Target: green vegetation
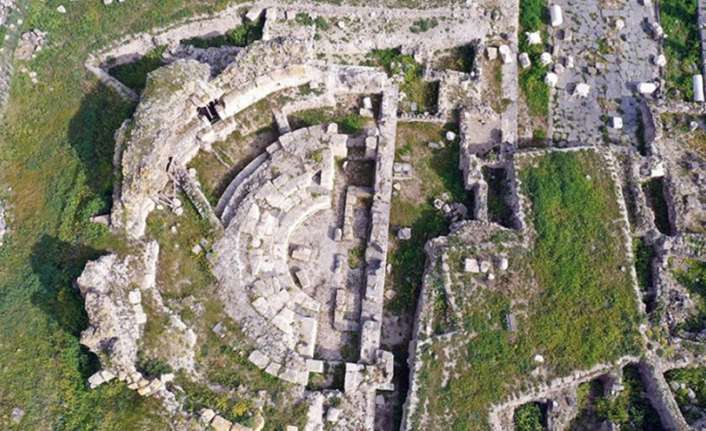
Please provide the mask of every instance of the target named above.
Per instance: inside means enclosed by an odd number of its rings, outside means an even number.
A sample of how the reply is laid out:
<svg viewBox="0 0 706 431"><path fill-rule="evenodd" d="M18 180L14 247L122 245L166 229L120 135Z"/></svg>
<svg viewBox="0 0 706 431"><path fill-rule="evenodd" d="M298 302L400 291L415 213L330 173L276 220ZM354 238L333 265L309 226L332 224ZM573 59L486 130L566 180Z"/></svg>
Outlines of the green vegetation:
<svg viewBox="0 0 706 431"><path fill-rule="evenodd" d="M685 260L686 269L675 271L675 276L678 282L684 286L688 291L696 306L696 314L688 319L684 324L684 329L697 332L703 329L706 325L706 262L690 259Z"/></svg>
<svg viewBox="0 0 706 431"><path fill-rule="evenodd" d="M1 25L0 26L0 47L2 47L4 45L5 41L5 36L7 33L7 29L5 26Z"/></svg>
<svg viewBox="0 0 706 431"><path fill-rule="evenodd" d="M653 212L655 225L661 233L669 235L672 233L670 224L668 208L666 202L664 192L664 178L660 177L658 178L652 178L643 184L643 189L648 203Z"/></svg>
<svg viewBox="0 0 706 431"><path fill-rule="evenodd" d="M134 62L120 65L110 68L110 74L120 81L128 87L138 92L145 89L148 74L153 71L164 65L162 56L166 48L165 45L152 50L147 53L140 59Z"/></svg>
<svg viewBox="0 0 706 431"><path fill-rule="evenodd" d="M367 122L366 118L356 114L343 114L337 113L329 109L318 108L297 112L291 115L292 126L296 128L308 127L321 124L332 123L338 124L341 133L353 135L358 134L362 132Z"/></svg>
<svg viewBox="0 0 706 431"><path fill-rule="evenodd" d="M318 16L316 18L312 18L308 13L301 12L296 14L295 19L296 22L302 25L309 26L315 26L317 30L329 30L330 26L329 22L324 17Z"/></svg>
<svg viewBox="0 0 706 431"><path fill-rule="evenodd" d="M696 420L701 416L688 406L694 406L700 409L706 409L706 368L685 368L683 369L677 369L668 371L665 375L670 385L678 385L678 387L674 392L676 400L686 420L690 423Z"/></svg>
<svg viewBox="0 0 706 431"><path fill-rule="evenodd" d="M602 420L596 413L596 404L598 400L602 398L604 390L603 384L598 379L580 384L577 390L577 401L578 413L569 426L570 431L592 431L600 428Z"/></svg>
<svg viewBox="0 0 706 431"><path fill-rule="evenodd" d="M529 46L525 32L541 31L543 40L546 40L546 26L545 22L546 12L545 0L520 0L520 52L527 52L532 63L530 67L520 72L519 77L520 86L526 99L529 112L531 116L545 118L549 112L549 88L544 82L544 78L547 72L547 68L541 65L540 56L545 49L543 44Z"/></svg>
<svg viewBox="0 0 706 431"><path fill-rule="evenodd" d="M467 44L449 50L442 55L439 61L438 68L441 69L453 70L466 73L470 73L473 69L475 64L476 50L476 46L473 44Z"/></svg>
<svg viewBox="0 0 706 431"><path fill-rule="evenodd" d="M483 171L484 177L488 185L487 198L488 212L488 216L490 220L506 227L513 227L513 215L512 210L507 202L507 197L510 193L508 181L506 177L506 173L504 169L493 169L484 167Z"/></svg>
<svg viewBox="0 0 706 431"><path fill-rule="evenodd" d="M701 57L700 40L698 28L697 0L662 0L659 7L660 17L660 22L667 37L663 40L665 55L667 59L666 74L666 87L668 95L689 101L693 100L692 74L698 73Z"/></svg>
<svg viewBox="0 0 706 431"><path fill-rule="evenodd" d="M646 397L637 366L630 365L623 368L623 382L624 389L613 399L601 398L596 401L596 413L599 418L611 421L619 425L621 430L632 431L657 431L662 430L661 423L658 415Z"/></svg>
<svg viewBox="0 0 706 431"><path fill-rule="evenodd" d="M242 24L225 33L225 34L209 38L194 38L182 40L180 44L187 45L191 45L197 48L205 48L229 46L244 47L262 38L262 32L264 25L264 18L257 21L252 21L245 19Z"/></svg>
<svg viewBox="0 0 706 431"><path fill-rule="evenodd" d="M348 264L351 269L355 269L360 267L364 262L365 249L364 245L358 245L358 246L351 248L348 253Z"/></svg>
<svg viewBox="0 0 706 431"><path fill-rule="evenodd" d="M417 111L422 112L435 112L438 96L438 82L428 82L423 79L423 68L421 64L417 63L412 55L406 54L402 54L399 49L385 49L381 50L374 50L369 54L367 64L375 66L380 66L386 71L389 76L401 75L403 79L399 90L408 96L400 102L403 108L408 111L412 110L412 103L416 104Z"/></svg>
<svg viewBox="0 0 706 431"><path fill-rule="evenodd" d="M438 26L438 20L435 18L427 19L429 18L420 18L422 19L415 20L409 28L412 33L422 33L432 29Z"/></svg>
<svg viewBox="0 0 706 431"><path fill-rule="evenodd" d="M524 404L515 410L513 419L516 431L542 431L546 429L545 422L546 422L545 413L543 410L541 405L535 402Z"/></svg>
<svg viewBox="0 0 706 431"><path fill-rule="evenodd" d="M14 191L3 196L12 209L12 231L0 253L0 359L3 366L0 381L0 428L7 430L18 429L91 430L168 429L157 401L141 397L121 384L113 383L89 391L85 381L97 368L96 358L79 345L78 336L87 324L81 298L71 284L87 262L111 250L123 252L129 248L102 226L91 223L90 217L110 209L113 178L113 133L135 108L86 73L83 65L89 53L107 45L122 35L168 24L193 14L208 12L224 6L225 2L172 0L131 2L128 8L107 8L101 2L67 3L67 14L57 14L55 3L31 0L23 3L24 22L20 31L38 27L51 35L51 42L27 66L39 73L39 85L33 85L25 74L16 74L13 79L5 117L0 128L0 182ZM10 422L9 414L13 407L21 407L26 413L19 426Z"/></svg>
<svg viewBox="0 0 706 431"><path fill-rule="evenodd" d="M446 233L448 229L447 222L443 215L433 207L432 201L443 193L448 193L454 202L466 202L466 195L458 165L458 144L447 144L445 148L433 151L428 148L427 143L431 141L443 141L445 132L450 129L427 123L400 123L398 127L397 141L399 146L397 156L409 156L417 177L413 182L407 181L403 184L401 196L394 197L391 212L391 225L396 226L412 227L412 239L398 243L396 248L391 250L388 258L393 268L391 276L396 297L387 305L392 310L398 312L408 312L414 309L421 286L426 257L424 250L424 246L428 240Z"/></svg>
<svg viewBox="0 0 706 431"><path fill-rule="evenodd" d="M644 237L638 237L633 242L633 249L635 257L635 267L637 274L638 284L643 292L645 292L649 290L652 284L652 273L651 262L655 254L653 248L647 244Z"/></svg>
<svg viewBox="0 0 706 431"><path fill-rule="evenodd" d="M601 167L602 161L593 153L552 153L541 161L538 167L528 169L521 174L525 189L532 203L532 222L538 234L530 265L544 291L539 298L539 309L543 310L532 322L537 328L536 339L541 340L551 350L558 349L550 357L565 364L561 371L592 365L604 358L616 359L619 355L634 351L638 345L635 329L638 322L637 306L628 272L621 272L619 268L624 259L619 230L611 221L620 218L612 181ZM588 180L587 173L595 177ZM596 176L599 171L605 175Z"/></svg>
<svg viewBox="0 0 706 431"><path fill-rule="evenodd" d="M507 272L496 274L496 284L490 289L472 288L473 301L463 303L463 332L455 339L437 340L429 344L423 355L426 359L420 375L420 398L431 414L430 429L484 429L487 425L486 413L489 406L506 398L511 392L526 389L541 378L531 376L536 364L532 359L535 354L542 354L548 375L540 380L565 375L573 370L589 368L597 363L615 360L625 354L636 354L640 347L638 308L629 273L620 271L620 265L628 265L619 226L614 221L620 218L614 185L601 157L595 151L575 153L551 153L538 160L525 161L518 173L531 206L528 218L536 230L536 240L531 251L498 245L498 250L506 252L516 275ZM447 251L452 267L461 268L462 257L474 254L474 249L461 243L454 245ZM472 275L454 275L453 285L463 284L456 296L469 295ZM520 306L516 332L509 331L505 324L508 313ZM453 360L455 377L442 386L444 366ZM453 358L447 357L449 351L455 352ZM527 283L531 275L535 283Z"/></svg>

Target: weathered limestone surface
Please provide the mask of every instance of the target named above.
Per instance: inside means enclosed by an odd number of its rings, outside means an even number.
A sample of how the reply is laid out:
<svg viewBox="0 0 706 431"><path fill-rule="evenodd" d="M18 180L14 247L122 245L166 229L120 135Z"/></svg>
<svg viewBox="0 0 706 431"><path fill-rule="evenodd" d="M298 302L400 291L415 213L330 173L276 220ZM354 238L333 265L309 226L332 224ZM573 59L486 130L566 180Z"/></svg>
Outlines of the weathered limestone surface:
<svg viewBox="0 0 706 431"><path fill-rule="evenodd" d="M141 102L132 118L126 122L117 134L115 162L119 172L120 184L116 188L115 204L110 218L113 228L123 230L131 237L138 238L144 234L148 214L154 209L156 198L170 180L169 171L172 167L185 165L198 152L200 144L196 133L205 125L197 116L197 105L192 102L191 96L198 95L205 100L211 100L210 95L218 92L208 84L211 69L206 65L188 60L174 63L150 74Z"/></svg>
<svg viewBox="0 0 706 431"><path fill-rule="evenodd" d="M134 372L137 359L138 342L142 334L146 320L146 316L142 306L139 291L152 288L155 282L157 261L159 246L155 241L147 244L141 254L120 259L118 255L112 254L104 256L95 261L89 262L77 282L81 293L84 298L90 325L81 335L81 343L105 360L103 365L128 373Z"/></svg>
<svg viewBox="0 0 706 431"><path fill-rule="evenodd" d="M243 326L244 332L257 341L258 353L253 353L250 358L255 365L276 376L297 384L305 384L308 379L307 358L313 357L317 328L316 314L320 311L320 304L304 292L306 281L303 273L297 273L297 282L292 278L288 264L288 247L290 235L299 224L318 211L330 207L333 182L334 159L345 157L347 136L336 133L336 127L313 126L284 135L267 149L263 156L244 169L247 174L233 180L234 187L229 187L223 197L221 219L226 227L225 236L214 245L214 272L223 287L221 293L228 313ZM318 171L318 181L314 179Z"/></svg>

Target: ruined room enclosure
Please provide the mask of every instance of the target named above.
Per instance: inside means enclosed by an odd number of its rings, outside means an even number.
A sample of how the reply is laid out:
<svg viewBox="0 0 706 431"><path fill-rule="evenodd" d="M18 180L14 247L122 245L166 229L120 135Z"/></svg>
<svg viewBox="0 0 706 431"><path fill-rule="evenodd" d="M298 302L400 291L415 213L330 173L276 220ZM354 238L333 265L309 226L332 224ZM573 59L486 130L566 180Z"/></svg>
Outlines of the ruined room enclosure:
<svg viewBox="0 0 706 431"><path fill-rule="evenodd" d="M473 220L462 223L448 236L431 241L422 294L411 390L404 417L405 429L490 426L495 429L513 429L513 409L527 402L546 399L548 395L594 377L596 363L623 364L640 349L639 312L636 283L629 269L632 265L630 251L625 248L627 225L623 218L617 191L602 156L591 150L574 152L517 153L513 168L520 188L521 213L514 215L524 223L520 231L508 230L496 224ZM563 287L562 299L547 291L563 283L547 277L558 272L557 277L579 277L582 282ZM603 309L606 294L611 296L614 307ZM497 388L489 394L473 388ZM562 186L552 186L552 179L560 179ZM612 366L601 365L604 373ZM578 289L574 295L565 290Z"/></svg>
<svg viewBox="0 0 706 431"><path fill-rule="evenodd" d="M203 191L213 206L231 181L245 166L265 151L266 147L275 142L281 133L275 114L285 116L279 121L287 121L289 129L293 130L318 124L337 123L342 132L356 136L363 136L364 128L374 125L373 117L369 116L364 117L360 115L360 108L364 95L342 95L332 101L334 105L292 112L287 115L282 112L282 107L299 102L305 102L316 97L321 92L307 84L294 88L286 89L273 94L235 115L239 127L223 140L216 142L206 151L202 151L190 162L190 166L196 169ZM363 183L370 182L370 178L360 178ZM355 175L351 180L355 181L359 176ZM374 105L379 107L379 101Z"/></svg>
<svg viewBox="0 0 706 431"><path fill-rule="evenodd" d="M685 113L673 113L666 110L658 114L661 125L661 137L653 144L663 159L665 168L669 175L664 186L665 193L673 206L670 210L670 216L673 220L674 228L680 232L706 233L706 175L702 172L706 166L706 123L704 116Z"/></svg>

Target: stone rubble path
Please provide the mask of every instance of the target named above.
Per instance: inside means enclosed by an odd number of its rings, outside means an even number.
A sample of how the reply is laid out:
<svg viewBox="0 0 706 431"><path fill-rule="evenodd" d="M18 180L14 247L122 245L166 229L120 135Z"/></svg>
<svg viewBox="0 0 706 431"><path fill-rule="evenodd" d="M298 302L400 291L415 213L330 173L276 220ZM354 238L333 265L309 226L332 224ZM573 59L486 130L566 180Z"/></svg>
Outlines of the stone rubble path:
<svg viewBox="0 0 706 431"><path fill-rule="evenodd" d="M555 60L562 61L568 56L573 56L575 64L574 69L566 69L560 76L552 109L555 142L560 141L570 145L585 144L595 145L603 142L606 136L621 142L636 142L636 132L640 129L639 100L634 87L640 82L655 81L659 76L659 69L651 62L660 52L659 43L652 38L645 28L644 22L655 22L655 11L653 7L640 4L637 0L611 2L609 6L603 6L593 0L557 0L565 15L565 21L561 28L571 40L560 40L555 29ZM588 97L580 98L573 95L574 86L583 82L591 87ZM621 131L611 129L608 120L614 116L622 116L624 125ZM615 24L618 19L624 21L624 27L619 31ZM606 126L606 133L601 132Z"/></svg>

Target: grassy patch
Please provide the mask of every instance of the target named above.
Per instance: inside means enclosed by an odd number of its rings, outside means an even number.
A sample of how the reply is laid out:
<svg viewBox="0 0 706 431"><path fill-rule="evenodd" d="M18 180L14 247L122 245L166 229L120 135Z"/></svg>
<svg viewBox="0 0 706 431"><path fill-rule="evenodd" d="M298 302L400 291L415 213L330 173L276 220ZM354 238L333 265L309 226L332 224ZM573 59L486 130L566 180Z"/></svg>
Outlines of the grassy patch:
<svg viewBox="0 0 706 431"><path fill-rule="evenodd" d="M533 402L524 404L517 408L514 413L513 422L514 422L516 431L542 431L546 429L546 413L543 408L539 403Z"/></svg>
<svg viewBox="0 0 706 431"><path fill-rule="evenodd" d="M633 246L635 258L635 267L638 279L638 284L643 292L647 292L651 288L652 282L652 273L651 262L655 254L653 248L645 242L645 238L641 237L633 240Z"/></svg>
<svg viewBox="0 0 706 431"><path fill-rule="evenodd" d="M657 178L652 178L643 184L643 189L648 204L653 211L655 224L661 233L671 235L672 231L669 219L669 214L664 193L664 178L661 177Z"/></svg>
<svg viewBox="0 0 706 431"><path fill-rule="evenodd" d="M624 388L614 399L602 398L598 399L596 403L596 416L605 420L609 420L619 425L621 430L639 431L642 430L662 430L660 419L657 413L651 405L645 394L645 389L642 383L637 366L629 365L623 369L623 384Z"/></svg>
<svg viewBox="0 0 706 431"><path fill-rule="evenodd" d="M513 225L513 212L507 201L507 197L510 193L509 181L505 169L493 169L485 167L483 169L484 177L488 184L487 198L488 212L488 216L491 221L511 228Z"/></svg>
<svg viewBox="0 0 706 431"><path fill-rule="evenodd" d="M545 118L549 112L549 88L544 82L544 78L547 72L547 68L541 65L540 56L545 49L543 44L529 46L525 32L531 32L540 31L543 36L543 40L546 40L546 26L545 22L546 12L546 5L544 0L520 0L520 52L527 52L532 63L530 67L520 72L519 77L519 83L527 102L528 109L531 116Z"/></svg>
<svg viewBox="0 0 706 431"><path fill-rule="evenodd" d="M385 49L381 50L373 50L369 55L367 63L371 65L382 67L390 76L397 75L402 76L402 81L400 84L400 89L406 96L400 103L403 109L407 111L414 111L413 104L416 105L416 111L421 112L435 112L438 98L438 82L428 82L423 79L423 68L421 64L417 63L412 55L404 54L398 49Z"/></svg>
<svg viewBox="0 0 706 431"><path fill-rule="evenodd" d="M418 123L400 123L398 127L397 141L399 146L397 153L398 157L409 156L417 179L414 183L404 182L402 186L401 195L394 198L391 213L391 225L396 226L407 226L412 228L412 240L402 241L390 252L389 259L393 269L392 274L393 288L397 295L388 306L396 312L410 311L415 307L422 279L426 257L424 250L425 243L430 239L446 233L448 228L446 218L432 206L433 199L446 192L454 202L465 202L466 194L458 167L458 144L448 144L443 149L431 151L426 144L431 141L443 141L446 128L434 124Z"/></svg>
<svg viewBox="0 0 706 431"><path fill-rule="evenodd" d="M596 404L598 400L602 398L604 390L603 384L597 379L579 385L577 389L577 399L578 413L569 426L570 431L592 431L600 428L602 421L598 416L596 410Z"/></svg>
<svg viewBox="0 0 706 431"><path fill-rule="evenodd" d="M333 110L322 108L306 110L297 112L291 115L291 120L293 127L300 128L329 123L336 123L339 127L342 133L353 135L358 134L362 132L367 122L366 118L356 114L350 113L346 114L338 113Z"/></svg>
<svg viewBox="0 0 706 431"><path fill-rule="evenodd" d="M162 56L166 48L165 46L161 46L150 51L137 61L120 65L110 68L109 73L128 87L139 92L145 89L148 74L164 65Z"/></svg>
<svg viewBox="0 0 706 431"><path fill-rule="evenodd" d="M262 32L264 25L264 18L257 21L244 20L242 24L226 32L225 34L209 38L192 38L180 41L183 45L190 45L199 48L207 48L229 46L244 47L262 38Z"/></svg>
<svg viewBox="0 0 706 431"><path fill-rule="evenodd" d="M364 263L365 247L362 245L358 245L358 246L351 248L348 253L348 262L349 268L353 269L357 269Z"/></svg>
<svg viewBox="0 0 706 431"><path fill-rule="evenodd" d="M413 33L422 33L430 30L438 26L438 20L435 18L420 18L422 19L415 20L412 24L409 29Z"/></svg>
<svg viewBox="0 0 706 431"><path fill-rule="evenodd" d="M204 13L223 7L224 2L171 0L157 2L137 0L124 8L105 7L101 2L66 3L67 14L57 14L55 3L32 0L23 3L24 22L21 29L40 28L52 35L49 43L27 66L39 74L39 84L34 86L24 74L16 74L13 79L4 122L0 129L0 179L3 191L12 186L12 193L2 196L12 209L13 229L0 253L0 360L4 366L0 378L0 429L110 430L123 429L168 429L158 401L141 397L117 382L89 391L85 379L98 368L96 358L79 345L78 336L87 324L82 302L72 285L87 261L109 251L125 252L129 247L103 227L89 222L90 217L110 209L113 178L112 160L114 147L113 133L135 108L88 75L83 66L88 53L105 46L123 35L165 25L196 13ZM10 422L9 415L13 407L21 407L26 413L19 426Z"/></svg>
<svg viewBox="0 0 706 431"><path fill-rule="evenodd" d="M699 332L705 327L706 323L706 262L699 261L691 259L687 259L685 263L685 268L675 271L675 276L678 282L687 289L696 305L696 314L688 319L683 325L685 330Z"/></svg>
<svg viewBox="0 0 706 431"><path fill-rule="evenodd" d="M620 266L627 266L623 244L616 220L620 219L614 186L600 156L593 152L551 153L538 160L527 161L518 174L523 181L523 191L531 205L527 220L533 224L537 237L531 250L497 247L508 255L512 272L496 273L495 285L489 288L475 287L473 276L461 272L463 257L477 253L473 247L450 239L451 246L447 251L451 267L456 269L451 278L457 298L472 296L473 300L462 302L462 333L455 339L432 341L425 349L426 360L420 373L420 398L430 414L430 422L423 424L430 429L482 429L487 426L486 415L489 406L504 399L512 392L526 390L532 385L576 370L589 368L597 363L615 360L625 354L638 352L641 344L638 329L640 318L628 271L620 271ZM546 377L533 377L532 372L537 366L532 357L539 352L543 357ZM517 329L511 333L504 324L510 311L517 315ZM444 382L443 364L454 360L453 378Z"/></svg>
<svg viewBox="0 0 706 431"><path fill-rule="evenodd" d="M441 55L437 67L441 69L453 70L466 73L470 73L474 69L476 54L476 46L473 44L469 44L461 46L449 50L445 53Z"/></svg>
<svg viewBox="0 0 706 431"><path fill-rule="evenodd" d="M532 202L532 221L538 236L531 259L531 265L540 285L545 289L540 298L542 312L533 325L537 327L536 339L541 339L549 349L554 350L553 359L564 363L562 371L594 364L603 358L613 358L635 350L637 343L635 328L639 319L629 272L618 269L625 260L619 232L613 221L620 218L612 181L601 167L601 160L593 153L568 154L564 153L553 153L541 161L538 167L528 169L521 173L527 194ZM586 178L589 171L594 178Z"/></svg>
<svg viewBox="0 0 706 431"><path fill-rule="evenodd" d="M661 24L668 37L664 39L664 49L667 60L666 73L666 85L667 93L673 97L678 97L689 101L693 100L692 74L700 73L698 66L701 60L700 41L698 29L697 6L697 0L662 0L659 7Z"/></svg>
<svg viewBox="0 0 706 431"><path fill-rule="evenodd" d="M665 376L671 386L678 388L673 390L674 394L679 407L685 418L690 423L699 419L700 415L695 411L694 406L698 409L706 409L706 368L683 368L668 371Z"/></svg>

